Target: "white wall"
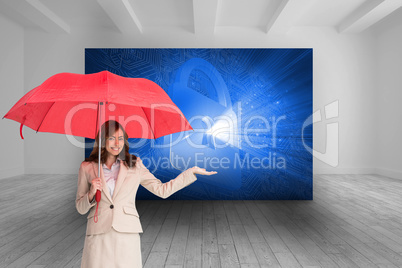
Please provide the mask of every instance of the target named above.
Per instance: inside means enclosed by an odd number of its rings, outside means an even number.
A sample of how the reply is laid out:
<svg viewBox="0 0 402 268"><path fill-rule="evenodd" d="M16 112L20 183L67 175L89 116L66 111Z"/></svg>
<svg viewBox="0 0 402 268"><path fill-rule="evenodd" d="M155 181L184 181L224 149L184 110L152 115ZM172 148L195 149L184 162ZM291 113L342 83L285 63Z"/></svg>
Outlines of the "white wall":
<svg viewBox="0 0 402 268"><path fill-rule="evenodd" d="M43 33L27 31L25 35L25 55L24 78L26 91L38 85L50 76L59 72L71 72L84 73L84 49L92 47L97 48L118 48L209 47L262 47L266 48L281 47L295 48L306 47L314 49L314 89L313 110L322 109L328 104L339 99L339 118L333 119L329 122L339 122L339 166L334 168L314 158L314 173L373 173L375 165L373 143L375 126L373 120L374 113L372 109L375 99L374 74L373 39L369 33L357 35L341 35L331 28L294 28L288 35L277 36L268 35L256 29L254 34L240 29L219 29L215 35L196 37L191 32L182 32L172 33L157 29L145 31L142 36L126 37L116 33L82 33L76 32L69 35L50 35ZM25 134L25 173L76 173L84 156L83 150L72 146L65 136L56 134L36 133L26 127ZM325 152L326 129L324 124L314 124L314 146L317 151Z"/></svg>
<svg viewBox="0 0 402 268"><path fill-rule="evenodd" d="M377 173L387 176L402 179L402 104L401 106L402 95L402 7L376 26L373 30L376 42L376 48L375 55L377 56L376 67L376 101L372 108L376 110L375 125L377 136L373 144L375 147L376 163Z"/></svg>
<svg viewBox="0 0 402 268"><path fill-rule="evenodd" d="M23 66L24 54L24 32L23 28L0 15L0 35L1 39L0 46L0 114L2 118L12 106L24 94L24 70ZM4 118L1 122L0 138L2 146L0 156L0 179L18 175L24 174L24 147L25 141L20 138L19 131L19 123Z"/></svg>

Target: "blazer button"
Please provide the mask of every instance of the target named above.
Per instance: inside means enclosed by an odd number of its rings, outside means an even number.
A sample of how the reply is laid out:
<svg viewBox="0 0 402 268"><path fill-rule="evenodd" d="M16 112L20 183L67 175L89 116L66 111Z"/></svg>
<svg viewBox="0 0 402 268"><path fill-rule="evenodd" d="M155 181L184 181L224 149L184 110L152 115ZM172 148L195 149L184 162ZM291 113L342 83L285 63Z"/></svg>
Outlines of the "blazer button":
<svg viewBox="0 0 402 268"><path fill-rule="evenodd" d="M113 209L114 207L114 205L110 205L110 209Z"/></svg>

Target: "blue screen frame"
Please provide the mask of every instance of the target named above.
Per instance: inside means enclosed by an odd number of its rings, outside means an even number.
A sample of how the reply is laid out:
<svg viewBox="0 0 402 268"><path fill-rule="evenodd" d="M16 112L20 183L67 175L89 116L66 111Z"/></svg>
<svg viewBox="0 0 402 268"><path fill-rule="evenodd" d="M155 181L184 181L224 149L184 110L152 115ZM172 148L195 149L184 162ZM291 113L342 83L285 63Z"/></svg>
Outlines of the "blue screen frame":
<svg viewBox="0 0 402 268"><path fill-rule="evenodd" d="M309 48L303 49L198 49L86 48L85 53L85 70L87 74L106 70L125 77L140 77L152 80L164 89L197 131L183 135L179 134L170 135L153 140L130 139L130 153L140 156L147 168L162 182L166 182L176 177L181 171L194 165L218 171L218 175L210 176L197 175L197 181L169 197L171 200L312 200L313 192L312 154L306 150L305 146L312 148L312 125L304 126L306 121L312 113L313 95L313 50ZM137 194L137 199L159 199L141 186ZM216 134L219 125L227 125L226 132ZM227 123L224 118L234 118L232 123ZM86 158L92 149L88 148L85 153ZM92 139L86 139L86 143L93 143Z"/></svg>

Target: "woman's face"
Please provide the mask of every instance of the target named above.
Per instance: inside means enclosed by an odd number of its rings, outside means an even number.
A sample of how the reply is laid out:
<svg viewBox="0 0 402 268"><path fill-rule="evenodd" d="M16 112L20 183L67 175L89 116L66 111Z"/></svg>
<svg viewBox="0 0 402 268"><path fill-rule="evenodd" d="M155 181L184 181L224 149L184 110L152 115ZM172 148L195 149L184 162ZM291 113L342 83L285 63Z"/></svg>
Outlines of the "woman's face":
<svg viewBox="0 0 402 268"><path fill-rule="evenodd" d="M122 150L124 146L124 134L122 130L120 129L118 129L114 134L106 139L106 149L108 153L114 156L117 156Z"/></svg>

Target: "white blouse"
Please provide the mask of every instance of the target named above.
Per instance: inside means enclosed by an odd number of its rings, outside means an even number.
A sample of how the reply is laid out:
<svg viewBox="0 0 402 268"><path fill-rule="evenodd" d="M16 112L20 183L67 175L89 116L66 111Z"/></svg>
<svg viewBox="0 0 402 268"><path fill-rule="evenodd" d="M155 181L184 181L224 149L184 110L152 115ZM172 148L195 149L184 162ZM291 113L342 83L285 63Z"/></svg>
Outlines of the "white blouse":
<svg viewBox="0 0 402 268"><path fill-rule="evenodd" d="M121 161L118 157L115 162L112 165L110 170L106 165L107 164L103 164L103 171L106 183L109 189L110 195L112 198L115 186L119 172L120 168L120 161Z"/></svg>

